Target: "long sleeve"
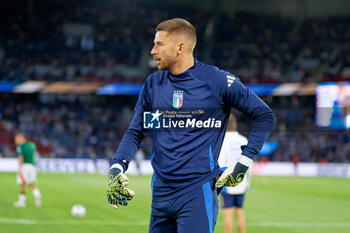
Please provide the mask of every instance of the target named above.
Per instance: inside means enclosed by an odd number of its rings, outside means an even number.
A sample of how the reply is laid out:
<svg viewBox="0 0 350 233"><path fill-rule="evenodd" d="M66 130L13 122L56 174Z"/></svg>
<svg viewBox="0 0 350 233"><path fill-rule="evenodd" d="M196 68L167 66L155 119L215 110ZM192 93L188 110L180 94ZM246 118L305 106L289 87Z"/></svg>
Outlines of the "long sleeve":
<svg viewBox="0 0 350 233"><path fill-rule="evenodd" d="M117 151L116 156L112 162L112 164L119 163L123 167L124 171L126 171L130 162L134 157L142 141L145 136L145 132L143 128L143 112L148 109L149 105L148 99L146 95L145 85L139 95L137 103L134 110L134 115L131 123L129 127L125 133L122 139Z"/></svg>
<svg viewBox="0 0 350 233"><path fill-rule="evenodd" d="M248 143L246 146L242 146L242 154L249 157L253 159L258 154L271 132L273 128L276 121L275 115L269 107L253 92L242 84L239 79L232 76L227 76L233 81L232 85L226 85L224 95L226 103L242 112L252 119L254 123L248 139Z"/></svg>

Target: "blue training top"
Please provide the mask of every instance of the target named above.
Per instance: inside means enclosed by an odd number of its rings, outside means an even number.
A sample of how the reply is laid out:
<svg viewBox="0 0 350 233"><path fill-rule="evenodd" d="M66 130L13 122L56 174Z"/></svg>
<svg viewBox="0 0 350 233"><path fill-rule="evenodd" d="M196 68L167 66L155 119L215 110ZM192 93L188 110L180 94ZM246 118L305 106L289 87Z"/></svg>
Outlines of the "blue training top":
<svg viewBox="0 0 350 233"><path fill-rule="evenodd" d="M195 65L181 74L175 75L166 70L157 71L149 76L145 82L134 111L134 117L128 129L124 135L112 164L119 163L126 171L129 163L134 157L146 132L150 131L152 139L152 154L151 161L154 171L152 182L153 199L160 200L165 200L176 197L203 184L222 173L217 162L224 136L230 112L232 107L236 108L255 121L249 137L247 145L242 147L242 154L253 159L257 155L273 128L276 119L270 108L254 93L243 85L237 77L216 67L199 62L195 59Z"/></svg>

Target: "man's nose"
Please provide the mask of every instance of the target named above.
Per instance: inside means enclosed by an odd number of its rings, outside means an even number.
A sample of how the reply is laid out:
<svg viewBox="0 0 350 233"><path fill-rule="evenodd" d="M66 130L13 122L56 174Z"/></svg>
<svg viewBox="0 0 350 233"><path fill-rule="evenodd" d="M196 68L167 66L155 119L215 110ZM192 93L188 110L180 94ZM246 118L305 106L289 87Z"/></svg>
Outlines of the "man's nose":
<svg viewBox="0 0 350 233"><path fill-rule="evenodd" d="M155 46L153 46L153 47L150 53L152 54L150 55L155 55L157 52L155 48Z"/></svg>

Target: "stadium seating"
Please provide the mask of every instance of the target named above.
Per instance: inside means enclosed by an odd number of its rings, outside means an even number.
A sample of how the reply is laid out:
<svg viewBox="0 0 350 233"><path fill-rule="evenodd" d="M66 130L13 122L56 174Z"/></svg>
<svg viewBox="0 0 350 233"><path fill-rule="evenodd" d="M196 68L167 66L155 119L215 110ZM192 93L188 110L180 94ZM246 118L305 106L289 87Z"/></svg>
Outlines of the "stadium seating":
<svg viewBox="0 0 350 233"><path fill-rule="evenodd" d="M15 7L5 21L0 22L1 40L4 46L0 50L0 79L17 81L22 80L71 80L142 83L149 72L145 67L148 63L150 49L151 49L155 25L162 20L174 17L188 18L196 26L199 39L196 54L199 59L212 60L216 65L237 75L246 83L265 83L304 82L328 80L348 80L350 75L348 57L350 35L349 30L350 18L306 19L302 22L277 15L268 16L242 12L230 13L222 13L214 20L212 13L197 9L171 7L156 7L140 2L109 2L105 4L89 1L82 7L77 3L66 1L49 2L39 1L34 6L36 11L29 22L25 23L30 16L24 9ZM212 23L216 30L209 30ZM204 55L210 51L209 58Z"/></svg>
<svg viewBox="0 0 350 233"><path fill-rule="evenodd" d="M3 13L6 20L0 21L0 81L46 80L51 81L94 81L127 83L142 83L153 68L148 66L155 27L160 21L175 17L183 17L188 19L197 27L198 39L196 57L229 71L241 78L244 83L267 83L341 81L350 80L350 18L329 17L325 19L305 19L301 21L277 15L265 15L242 12L222 12L218 15L199 9L159 6L153 8L152 3L137 1L108 1L104 4L87 0L82 8L81 3L66 0L56 1L41 1L32 1L34 12L27 11L25 7L13 7L11 11ZM132 104L93 104L91 100L83 104L73 101L51 104L37 96L30 103L20 96L15 103L1 97L0 108L0 156L7 157L15 156L15 149L11 138L16 131L21 130L28 134L38 145L39 151L43 156L58 157L90 157L99 156L112 158L131 117ZM277 109L278 127L270 139L279 143L279 148L268 157L270 160L290 161L293 155L300 155L300 161L350 161L350 146L341 147L339 143L347 144L349 140L347 133L329 132L328 134L318 130L314 125L314 114L300 109L294 112ZM241 118L241 131L248 132L250 123ZM149 156L150 140L146 137L144 145ZM273 107L284 106L284 103L276 103ZM325 145L321 152L316 145ZM315 103L308 101L310 107Z"/></svg>

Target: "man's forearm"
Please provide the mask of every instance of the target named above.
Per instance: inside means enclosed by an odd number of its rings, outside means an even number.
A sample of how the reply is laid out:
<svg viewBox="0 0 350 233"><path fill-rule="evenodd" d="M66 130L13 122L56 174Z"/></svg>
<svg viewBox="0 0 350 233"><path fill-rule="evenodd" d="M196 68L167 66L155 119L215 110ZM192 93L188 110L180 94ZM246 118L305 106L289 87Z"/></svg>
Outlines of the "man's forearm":
<svg viewBox="0 0 350 233"><path fill-rule="evenodd" d="M116 164L120 164L122 167L124 172L127 170L129 163L134 157L144 137L144 133L141 131L136 130L129 128L124 135L119 146L115 157L112 162L112 165Z"/></svg>
<svg viewBox="0 0 350 233"><path fill-rule="evenodd" d="M19 162L18 173L21 173L21 168L23 164L24 159L23 156L19 156L18 158Z"/></svg>
<svg viewBox="0 0 350 233"><path fill-rule="evenodd" d="M276 119L272 111L270 110L258 117L254 120L254 124L252 129L248 140L248 144L246 146L242 146L242 154L252 159L259 153L263 145L269 136L273 129Z"/></svg>

